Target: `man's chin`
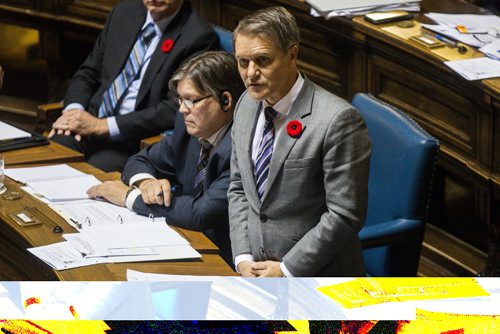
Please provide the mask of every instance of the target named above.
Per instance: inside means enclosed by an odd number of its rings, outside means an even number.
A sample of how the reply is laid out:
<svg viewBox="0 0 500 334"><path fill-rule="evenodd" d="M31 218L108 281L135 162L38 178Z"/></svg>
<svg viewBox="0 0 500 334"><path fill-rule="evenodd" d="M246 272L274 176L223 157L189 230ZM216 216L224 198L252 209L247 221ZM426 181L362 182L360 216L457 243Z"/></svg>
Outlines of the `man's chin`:
<svg viewBox="0 0 500 334"><path fill-rule="evenodd" d="M253 89L248 89L248 92L249 94L252 98L253 99L257 101L261 101L265 99L265 94L261 93L263 92L252 90Z"/></svg>

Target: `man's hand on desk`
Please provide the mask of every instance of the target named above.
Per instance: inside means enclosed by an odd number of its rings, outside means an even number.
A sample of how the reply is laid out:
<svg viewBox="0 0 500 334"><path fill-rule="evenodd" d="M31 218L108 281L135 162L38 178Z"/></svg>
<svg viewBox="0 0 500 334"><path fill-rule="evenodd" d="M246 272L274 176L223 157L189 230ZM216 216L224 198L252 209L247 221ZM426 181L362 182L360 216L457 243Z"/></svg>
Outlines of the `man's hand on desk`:
<svg viewBox="0 0 500 334"><path fill-rule="evenodd" d="M86 192L90 198L94 198L101 197L116 205L124 207L125 205L127 192L131 189L121 181L106 181L98 185L92 187Z"/></svg>
<svg viewBox="0 0 500 334"><path fill-rule="evenodd" d="M56 134L61 135L69 135L74 134L76 140L80 141L82 136L107 136L109 133L108 124L106 118L98 118L90 114L86 111L78 109L70 109L62 114L53 124L53 128L49 134L49 138Z"/></svg>
<svg viewBox="0 0 500 334"><path fill-rule="evenodd" d="M165 179L146 179L140 183L139 188L141 192L142 197L145 204L153 204L164 205L169 208L172 198L171 185L169 181Z"/></svg>

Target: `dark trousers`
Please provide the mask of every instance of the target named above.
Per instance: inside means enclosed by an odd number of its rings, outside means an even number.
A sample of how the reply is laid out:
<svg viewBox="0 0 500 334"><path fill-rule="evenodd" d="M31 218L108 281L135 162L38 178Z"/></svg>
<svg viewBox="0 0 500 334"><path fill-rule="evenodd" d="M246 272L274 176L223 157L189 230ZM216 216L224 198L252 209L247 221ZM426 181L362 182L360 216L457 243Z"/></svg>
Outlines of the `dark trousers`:
<svg viewBox="0 0 500 334"><path fill-rule="evenodd" d="M75 140L73 136L55 135L50 139L67 147L84 154L86 162L106 172L118 171L121 172L126 164L127 159L138 151L138 146L132 147L120 141L112 141L108 139L92 139L84 138L79 142Z"/></svg>

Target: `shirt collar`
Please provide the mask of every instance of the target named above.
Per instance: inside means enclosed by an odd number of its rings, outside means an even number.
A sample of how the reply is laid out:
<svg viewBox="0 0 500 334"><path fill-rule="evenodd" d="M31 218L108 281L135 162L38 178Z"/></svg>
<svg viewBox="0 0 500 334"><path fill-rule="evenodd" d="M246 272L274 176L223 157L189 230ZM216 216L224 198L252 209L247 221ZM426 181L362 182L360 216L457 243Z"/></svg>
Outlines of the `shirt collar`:
<svg viewBox="0 0 500 334"><path fill-rule="evenodd" d="M299 71L297 79L292 87L286 95L281 99L273 105L272 104L273 109L282 114L288 115L292 105L298 96L301 90L304 83L304 79ZM272 106L264 100L263 103L263 107Z"/></svg>
<svg viewBox="0 0 500 334"><path fill-rule="evenodd" d="M179 12L182 7L181 5L178 10L176 12L169 16L165 18L155 22L150 12L148 10L147 13L146 20L143 26L143 29L147 24L151 23L155 23L155 29L157 29L157 34L158 32L160 37L161 36L168 26L176 16Z"/></svg>
<svg viewBox="0 0 500 334"><path fill-rule="evenodd" d="M227 123L221 128L214 133L213 135L206 139L205 140L209 142L211 145L215 147L220 141L226 132L228 128L232 122L232 120Z"/></svg>

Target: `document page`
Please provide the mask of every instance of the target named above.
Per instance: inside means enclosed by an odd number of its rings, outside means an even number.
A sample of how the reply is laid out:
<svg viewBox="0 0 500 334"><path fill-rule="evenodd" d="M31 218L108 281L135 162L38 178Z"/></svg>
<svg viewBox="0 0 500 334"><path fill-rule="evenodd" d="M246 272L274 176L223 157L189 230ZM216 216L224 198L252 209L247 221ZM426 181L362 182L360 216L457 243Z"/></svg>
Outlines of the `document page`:
<svg viewBox="0 0 500 334"><path fill-rule="evenodd" d="M87 190L93 186L102 183L92 175L85 175L82 177L73 178L58 180L44 181L30 182L29 185L35 192L43 196L51 202L66 201L88 199Z"/></svg>
<svg viewBox="0 0 500 334"><path fill-rule="evenodd" d="M474 58L462 60L448 61L443 63L466 79L469 80L477 80L491 78L500 77L500 61L485 57L479 58Z"/></svg>
<svg viewBox="0 0 500 334"><path fill-rule="evenodd" d="M85 176L86 174L66 164L60 164L56 165L44 166L36 167L14 168L9 168L5 170L5 174L12 179L18 182L26 184L32 182L52 180L71 178Z"/></svg>
<svg viewBox="0 0 500 334"><path fill-rule="evenodd" d="M105 248L109 249L124 248L151 247L178 245L189 245L189 242L172 229L167 224L160 222L150 222L139 224L123 224L118 227L110 225L105 225L91 229L82 229L80 232L81 238L83 238L95 249Z"/></svg>
<svg viewBox="0 0 500 334"><path fill-rule="evenodd" d="M10 140L22 138L27 138L32 137L30 133L15 127L11 125L4 122L0 121L0 141L6 140Z"/></svg>
<svg viewBox="0 0 500 334"><path fill-rule="evenodd" d="M95 201L75 202L61 202L51 205L52 209L59 214L72 226L79 229L86 229L106 225L116 226L119 224L125 224L148 223L152 221L152 219L135 213L124 207L120 207L108 202L93 200Z"/></svg>
<svg viewBox="0 0 500 334"><path fill-rule="evenodd" d="M350 8L365 7L374 7L386 5L413 2L416 0L352 0L348 1L342 0L306 0L306 2L316 9L323 12L328 11L332 11L346 9Z"/></svg>

